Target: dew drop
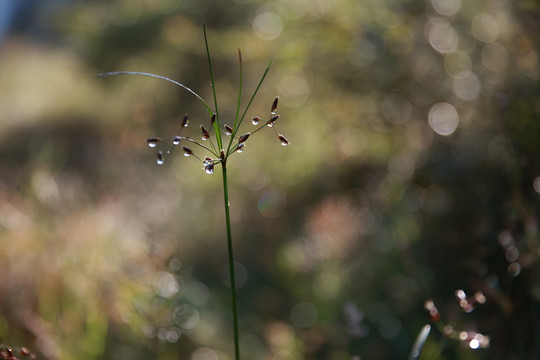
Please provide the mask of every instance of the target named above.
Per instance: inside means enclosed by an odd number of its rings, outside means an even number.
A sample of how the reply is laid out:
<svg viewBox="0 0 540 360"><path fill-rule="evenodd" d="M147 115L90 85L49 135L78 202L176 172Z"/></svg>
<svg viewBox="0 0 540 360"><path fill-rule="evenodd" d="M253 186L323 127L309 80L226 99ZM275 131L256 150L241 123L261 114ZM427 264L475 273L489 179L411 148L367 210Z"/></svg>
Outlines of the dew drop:
<svg viewBox="0 0 540 360"><path fill-rule="evenodd" d="M282 146L286 146L290 144L290 143L283 135L279 134L278 133L278 137L281 142L281 143Z"/></svg>
<svg viewBox="0 0 540 360"><path fill-rule="evenodd" d="M277 95L275 99L273 102L271 109L271 114L274 115L276 114L277 107L279 98Z"/></svg>
<svg viewBox="0 0 540 360"><path fill-rule="evenodd" d="M214 165L213 163L209 163L211 164L206 165L204 169L207 174L213 174L214 170Z"/></svg>
<svg viewBox="0 0 540 360"><path fill-rule="evenodd" d="M192 150L187 147L183 146L183 148L184 156L188 157L193 154Z"/></svg>
<svg viewBox="0 0 540 360"><path fill-rule="evenodd" d="M174 136L172 139L173 146L174 144L175 146L180 144L181 138L180 136Z"/></svg>
<svg viewBox="0 0 540 360"><path fill-rule="evenodd" d="M147 143L149 147L154 148L157 146L158 142L162 141L161 140L161 139L157 137L154 137L146 139Z"/></svg>
<svg viewBox="0 0 540 360"><path fill-rule="evenodd" d="M156 162L159 166L160 165L164 164L164 158L163 153L164 152L160 151L157 153L157 157Z"/></svg>
<svg viewBox="0 0 540 360"><path fill-rule="evenodd" d="M226 135L229 136L231 136L233 132L233 130L229 125L225 124L224 126Z"/></svg>
<svg viewBox="0 0 540 360"><path fill-rule="evenodd" d="M202 140L208 140L210 137L209 133L203 125L200 125L202 133Z"/></svg>
<svg viewBox="0 0 540 360"><path fill-rule="evenodd" d="M241 143L237 145L236 152L240 153L244 151L245 143Z"/></svg>
<svg viewBox="0 0 540 360"><path fill-rule="evenodd" d="M181 123L181 127L184 128L182 127L187 127L189 122L188 119L188 114L186 113Z"/></svg>
<svg viewBox="0 0 540 360"><path fill-rule="evenodd" d="M206 156L203 162L203 166L205 166L205 167L211 164L213 164L213 159L210 157Z"/></svg>
<svg viewBox="0 0 540 360"><path fill-rule="evenodd" d="M252 118L252 124L254 125L258 125L261 119L260 116L255 116L253 117Z"/></svg>
<svg viewBox="0 0 540 360"><path fill-rule="evenodd" d="M272 127L273 127L275 122L279 117L279 115L277 115L273 116L269 121L268 119L267 126Z"/></svg>

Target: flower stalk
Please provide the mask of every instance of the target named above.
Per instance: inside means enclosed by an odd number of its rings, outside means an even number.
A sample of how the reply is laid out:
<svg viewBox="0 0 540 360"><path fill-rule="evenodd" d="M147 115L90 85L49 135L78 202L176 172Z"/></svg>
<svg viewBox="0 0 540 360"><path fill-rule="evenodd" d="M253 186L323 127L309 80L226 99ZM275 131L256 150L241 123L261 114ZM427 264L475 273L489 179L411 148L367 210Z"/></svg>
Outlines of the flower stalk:
<svg viewBox="0 0 540 360"><path fill-rule="evenodd" d="M187 142L191 143L190 147L183 145L181 147L184 156L194 158L202 162L204 171L208 174L213 174L216 165L221 164L228 254L228 259L231 293L231 304L233 320L233 333L235 353L235 360L240 360L239 332L236 282L235 276L233 243L231 225L227 165L229 157L234 154L244 152L248 139L252 139L254 134L266 127L272 127L282 145L289 145L289 141L281 134L276 131L275 124L279 117L277 110L279 97L275 98L272 103L268 120L262 120L260 116L252 116L252 125L257 126L256 130L238 135L239 130L254 99L267 75L272 62L270 61L243 112L241 112L243 85L242 56L238 49L239 76L238 97L233 126L224 123L222 131L220 120L213 68L207 36L206 28L203 24L204 38L214 101L214 109L197 93L183 84L163 76L140 72L126 71L120 71L98 74L98 76L129 75L138 75L156 78L168 81L186 90L195 96L203 104L210 116L209 129L200 123L200 136L202 142L181 134L189 124L188 115L183 116L177 135L167 138L153 137L146 139L148 146L157 150L156 162L160 165L164 164L166 156L172 153L174 149L183 143ZM205 156L197 156L191 145L209 154ZM165 144L169 144L165 152L161 147ZM224 136L228 136L228 142L226 141Z"/></svg>

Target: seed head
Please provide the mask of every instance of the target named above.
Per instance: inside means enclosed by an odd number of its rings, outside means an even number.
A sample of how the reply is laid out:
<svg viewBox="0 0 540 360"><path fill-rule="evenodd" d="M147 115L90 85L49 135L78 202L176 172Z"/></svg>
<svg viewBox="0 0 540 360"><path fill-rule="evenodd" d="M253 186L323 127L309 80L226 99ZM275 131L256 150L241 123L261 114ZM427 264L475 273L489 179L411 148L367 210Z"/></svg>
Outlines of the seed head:
<svg viewBox="0 0 540 360"><path fill-rule="evenodd" d="M254 125L258 125L261 119L260 116L255 116L253 117L252 118L252 124Z"/></svg>
<svg viewBox="0 0 540 360"><path fill-rule="evenodd" d="M161 140L161 138L157 137L153 137L146 139L146 140L149 147L155 148L157 145Z"/></svg>
<svg viewBox="0 0 540 360"><path fill-rule="evenodd" d="M200 125L202 133L202 140L206 140L210 139L210 135L209 133L203 125Z"/></svg>
<svg viewBox="0 0 540 360"><path fill-rule="evenodd" d="M210 124L212 127L215 122L216 120L216 115L217 114L213 113L210 120Z"/></svg>
<svg viewBox="0 0 540 360"><path fill-rule="evenodd" d="M290 144L290 142L281 134L277 134L280 141L281 141L281 145L286 146Z"/></svg>
<svg viewBox="0 0 540 360"><path fill-rule="evenodd" d="M230 136L231 134L232 136L233 131L232 127L228 126L230 125L225 124L224 126L226 135Z"/></svg>
<svg viewBox="0 0 540 360"><path fill-rule="evenodd" d="M162 151L160 151L162 150L158 151L157 156L156 162L159 166L160 165L164 164L164 156Z"/></svg>
<svg viewBox="0 0 540 360"><path fill-rule="evenodd" d="M243 143L248 139L251 134L252 133L247 133L245 134L240 136L238 140L239 145L240 144Z"/></svg>
<svg viewBox="0 0 540 360"><path fill-rule="evenodd" d="M189 157L191 155L193 155L193 151L189 148L185 146L183 146L183 148L184 156Z"/></svg>
<svg viewBox="0 0 540 360"><path fill-rule="evenodd" d="M175 136L172 138L172 142L174 146L179 145L182 138L181 136Z"/></svg>
<svg viewBox="0 0 540 360"><path fill-rule="evenodd" d="M279 98L277 95L275 99L273 102L271 109L271 114L274 115L276 114L277 107Z"/></svg>
<svg viewBox="0 0 540 360"><path fill-rule="evenodd" d="M181 128L187 127L189 122L188 119L188 115L187 112L182 120L181 124Z"/></svg>
<svg viewBox="0 0 540 360"><path fill-rule="evenodd" d="M280 116L281 115L276 115L271 118L271 119L267 121L267 126L272 127L274 127L274 125L276 121Z"/></svg>

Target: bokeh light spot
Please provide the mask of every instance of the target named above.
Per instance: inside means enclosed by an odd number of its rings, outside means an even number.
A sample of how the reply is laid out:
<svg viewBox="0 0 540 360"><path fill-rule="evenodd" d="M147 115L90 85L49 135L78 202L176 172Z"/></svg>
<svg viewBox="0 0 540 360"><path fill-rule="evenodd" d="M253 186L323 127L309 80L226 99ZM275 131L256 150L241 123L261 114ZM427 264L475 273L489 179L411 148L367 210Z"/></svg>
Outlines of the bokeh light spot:
<svg viewBox="0 0 540 360"><path fill-rule="evenodd" d="M273 189L269 189L262 193L259 198L258 203L258 209L261 214L265 217L270 218L275 218L280 216L283 212L285 208L286 204L286 200L284 194L278 191Z"/></svg>
<svg viewBox="0 0 540 360"><path fill-rule="evenodd" d="M282 20L280 16L273 12L263 12L257 15L253 21L252 25L254 32L259 39L268 40L272 40L278 37L281 33L283 29L284 25Z"/></svg>
<svg viewBox="0 0 540 360"><path fill-rule="evenodd" d="M432 5L435 11L442 15L449 16L454 15L460 10L461 6L461 0L431 0Z"/></svg>
<svg viewBox="0 0 540 360"><path fill-rule="evenodd" d="M440 18L431 18L426 24L425 30L427 39L432 48L441 53L449 53L454 51L457 49L459 42L459 36L448 21Z"/></svg>
<svg viewBox="0 0 540 360"><path fill-rule="evenodd" d="M453 134L457 128L459 123L459 117L456 109L450 104L445 102L434 104L431 108L428 115L428 120L429 124L433 131L442 136L447 136Z"/></svg>
<svg viewBox="0 0 540 360"><path fill-rule="evenodd" d="M390 94L385 97L382 104L382 113L385 119L389 122L395 124L400 124L404 123L408 121L411 115L412 111L412 106L408 99L404 96L399 94Z"/></svg>
<svg viewBox="0 0 540 360"><path fill-rule="evenodd" d="M306 328L314 324L317 319L318 314L316 308L312 304L308 303L300 303L295 305L291 311L290 317L293 324L298 327L302 328Z"/></svg>
<svg viewBox="0 0 540 360"><path fill-rule="evenodd" d="M507 269L507 270L510 276L515 277L516 277L520 274L521 270L521 266L518 262L514 262L510 264L509 265Z"/></svg>
<svg viewBox="0 0 540 360"><path fill-rule="evenodd" d="M339 277L335 274L330 272L323 272L317 277L315 281L313 286L315 292L319 298L324 299L330 299L335 297L338 293L341 288L341 281Z"/></svg>
<svg viewBox="0 0 540 360"><path fill-rule="evenodd" d="M481 84L478 78L474 73L470 72L465 72L469 75L466 76L459 73L457 75L453 80L452 85L454 93L461 99L470 101L477 99L480 93L481 89Z"/></svg>
<svg viewBox="0 0 540 360"><path fill-rule="evenodd" d="M540 193L540 177L539 177L535 178L535 179L533 183L533 186L534 190L538 193Z"/></svg>
<svg viewBox="0 0 540 360"><path fill-rule="evenodd" d="M299 107L305 104L309 97L310 91L310 87L304 75L300 72L296 72L296 73L283 77L278 85L278 91L282 96L280 102L285 104L291 107Z"/></svg>
<svg viewBox="0 0 540 360"><path fill-rule="evenodd" d="M488 43L494 42L497 38L499 34L499 27L497 23L494 18L490 15L485 13L480 13L475 16L472 21L472 26L471 26L474 37L478 40L483 42Z"/></svg>
<svg viewBox="0 0 540 360"><path fill-rule="evenodd" d="M198 324L200 320L200 315L198 310L193 306L189 304L184 304L177 307L174 311L173 316L175 323L179 326L181 330L188 332L193 330Z"/></svg>
<svg viewBox="0 0 540 360"><path fill-rule="evenodd" d="M202 347L194 351L191 357L191 360L219 360L220 358L218 354L215 350L206 347Z"/></svg>

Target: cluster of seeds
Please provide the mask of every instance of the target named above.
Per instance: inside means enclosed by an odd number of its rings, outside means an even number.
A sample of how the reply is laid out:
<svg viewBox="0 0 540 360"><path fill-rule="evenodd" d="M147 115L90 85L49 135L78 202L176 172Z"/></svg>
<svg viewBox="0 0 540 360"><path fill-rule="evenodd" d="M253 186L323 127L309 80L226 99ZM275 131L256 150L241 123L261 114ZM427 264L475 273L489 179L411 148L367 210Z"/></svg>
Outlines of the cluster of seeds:
<svg viewBox="0 0 540 360"><path fill-rule="evenodd" d="M248 138L265 127L269 127L273 129L282 146L286 146L290 144L286 137L278 132L275 125L280 116L277 111L279 97L276 97L272 104L268 120L262 120L260 116L256 116L252 117L252 125L258 126L255 130L238 136L237 133L240 122L234 128L225 123L220 131L230 138L227 148L217 150L216 144L212 139L210 132L215 128L215 123L217 117L215 113L211 116L208 130L202 123L200 126L202 142L187 136L183 136L182 132L184 128L188 127L189 123L188 115L186 113L181 122L180 127L176 135L168 138L152 137L145 140L150 148L157 148L156 163L160 165L164 164L165 160L165 155L172 153L174 149L183 143L188 143L190 147L181 145L184 156L188 157L192 156L202 162L204 171L208 174L214 173L214 166L219 163L224 163L230 155L236 152L240 153L244 151ZM197 156L191 147L193 145L207 151L209 155L202 157ZM164 144L167 149L162 149Z"/></svg>
<svg viewBox="0 0 540 360"><path fill-rule="evenodd" d="M16 355L16 351L14 351L12 347L8 346L9 345L0 344L0 360L19 360L19 359ZM35 355L30 352L26 347L21 347L17 352L22 356L26 358L32 359L36 359Z"/></svg>
<svg viewBox="0 0 540 360"><path fill-rule="evenodd" d="M440 312L439 311L432 300L427 300L424 306L429 315L431 321L435 323L441 330L444 336L465 342L471 349L488 348L490 343L490 337L475 331L459 331L454 329L451 325L447 325L442 321ZM482 292L477 292L469 298L462 289L456 291L456 296L463 312L468 313L472 312L476 304L482 304L486 302L486 299Z"/></svg>

